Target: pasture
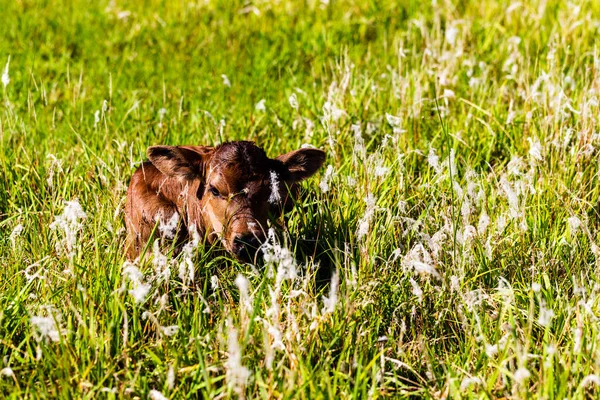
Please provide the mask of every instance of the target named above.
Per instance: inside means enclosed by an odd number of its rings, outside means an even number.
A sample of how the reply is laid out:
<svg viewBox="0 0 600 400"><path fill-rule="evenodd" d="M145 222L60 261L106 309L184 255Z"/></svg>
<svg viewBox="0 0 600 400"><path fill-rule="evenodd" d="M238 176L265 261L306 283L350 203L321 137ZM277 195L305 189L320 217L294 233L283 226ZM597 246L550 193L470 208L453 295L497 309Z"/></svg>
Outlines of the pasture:
<svg viewBox="0 0 600 400"><path fill-rule="evenodd" d="M372 1L368 0L242 1L1 1L0 10L0 398L304 398L528 398L555 399L596 397L600 392L600 279L600 172L598 120L600 116L600 3L592 1ZM238 262L217 248L199 247L176 257L150 242L144 262L126 263L123 209L129 179L151 145L213 145L230 140L253 140L272 157L309 145L328 153L323 169L303 184L303 196L291 213L275 217L263 261L253 265Z"/></svg>

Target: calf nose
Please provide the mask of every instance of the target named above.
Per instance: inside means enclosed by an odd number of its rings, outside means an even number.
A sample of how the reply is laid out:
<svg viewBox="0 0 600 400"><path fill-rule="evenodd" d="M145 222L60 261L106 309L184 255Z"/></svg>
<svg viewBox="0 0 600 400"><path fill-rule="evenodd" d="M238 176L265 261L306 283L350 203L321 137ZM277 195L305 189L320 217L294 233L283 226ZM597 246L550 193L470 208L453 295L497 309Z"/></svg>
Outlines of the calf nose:
<svg viewBox="0 0 600 400"><path fill-rule="evenodd" d="M256 235L252 234L245 234L247 235L242 235L236 236L236 237L234 241L236 244L248 247L252 247L257 248L260 246L261 242Z"/></svg>
<svg viewBox="0 0 600 400"><path fill-rule="evenodd" d="M254 234L245 234L236 236L234 240L234 252L237 257L246 261L253 261L258 250L262 242L261 238Z"/></svg>

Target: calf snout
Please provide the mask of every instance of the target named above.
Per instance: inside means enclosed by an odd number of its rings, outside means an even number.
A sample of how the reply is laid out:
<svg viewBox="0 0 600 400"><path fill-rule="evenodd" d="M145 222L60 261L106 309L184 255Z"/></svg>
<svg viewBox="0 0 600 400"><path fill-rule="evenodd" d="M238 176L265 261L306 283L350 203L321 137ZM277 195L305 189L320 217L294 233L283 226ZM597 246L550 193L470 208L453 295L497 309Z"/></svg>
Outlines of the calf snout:
<svg viewBox="0 0 600 400"><path fill-rule="evenodd" d="M265 240L264 234L258 235L254 233L248 233L237 235L234 239L232 249L234 254L241 260L248 261L253 261L256 259L258 251L260 247Z"/></svg>

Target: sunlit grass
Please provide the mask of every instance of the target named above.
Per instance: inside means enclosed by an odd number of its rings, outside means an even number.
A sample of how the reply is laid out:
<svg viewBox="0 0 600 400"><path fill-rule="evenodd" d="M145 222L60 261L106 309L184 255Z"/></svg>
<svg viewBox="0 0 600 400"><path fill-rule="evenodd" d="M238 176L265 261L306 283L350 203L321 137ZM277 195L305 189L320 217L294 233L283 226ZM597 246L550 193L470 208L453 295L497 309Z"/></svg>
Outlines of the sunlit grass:
<svg viewBox="0 0 600 400"><path fill-rule="evenodd" d="M599 193L598 131L600 58L596 44L600 29L600 7L594 2L368 2L332 0L328 2L208 2L166 3L6 2L0 27L0 91L0 395L15 398L192 398L203 397L348 398L395 397L456 398L585 398L597 396L598 341ZM125 263L123 205L129 178L151 144L211 144L237 139L253 140L274 157L309 143L328 152L324 169L304 184L302 200L293 212L272 224L279 234L271 242L266 263L240 264L219 250L199 247L193 255L193 281L184 254L174 259L148 244L148 258L136 265Z"/></svg>

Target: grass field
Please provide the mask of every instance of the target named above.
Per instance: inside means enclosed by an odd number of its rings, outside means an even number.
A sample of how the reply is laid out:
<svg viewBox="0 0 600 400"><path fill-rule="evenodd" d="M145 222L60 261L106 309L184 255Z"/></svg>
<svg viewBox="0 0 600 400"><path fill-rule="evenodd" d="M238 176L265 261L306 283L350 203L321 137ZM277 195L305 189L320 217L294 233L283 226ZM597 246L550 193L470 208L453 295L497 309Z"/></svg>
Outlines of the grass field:
<svg viewBox="0 0 600 400"><path fill-rule="evenodd" d="M600 3L592 1L403 1L153 1L4 1L0 1L0 73L0 397L7 398L380 398L586 398L600 396L600 205L599 119L600 115ZM189 256L172 259L158 250L136 267L125 263L123 205L129 178L151 144L211 144L238 139L254 140L272 157L309 143L328 152L325 168L304 184L305 196L266 250L270 257L258 265L239 264L221 252L200 246L192 256L194 279L184 274Z"/></svg>

